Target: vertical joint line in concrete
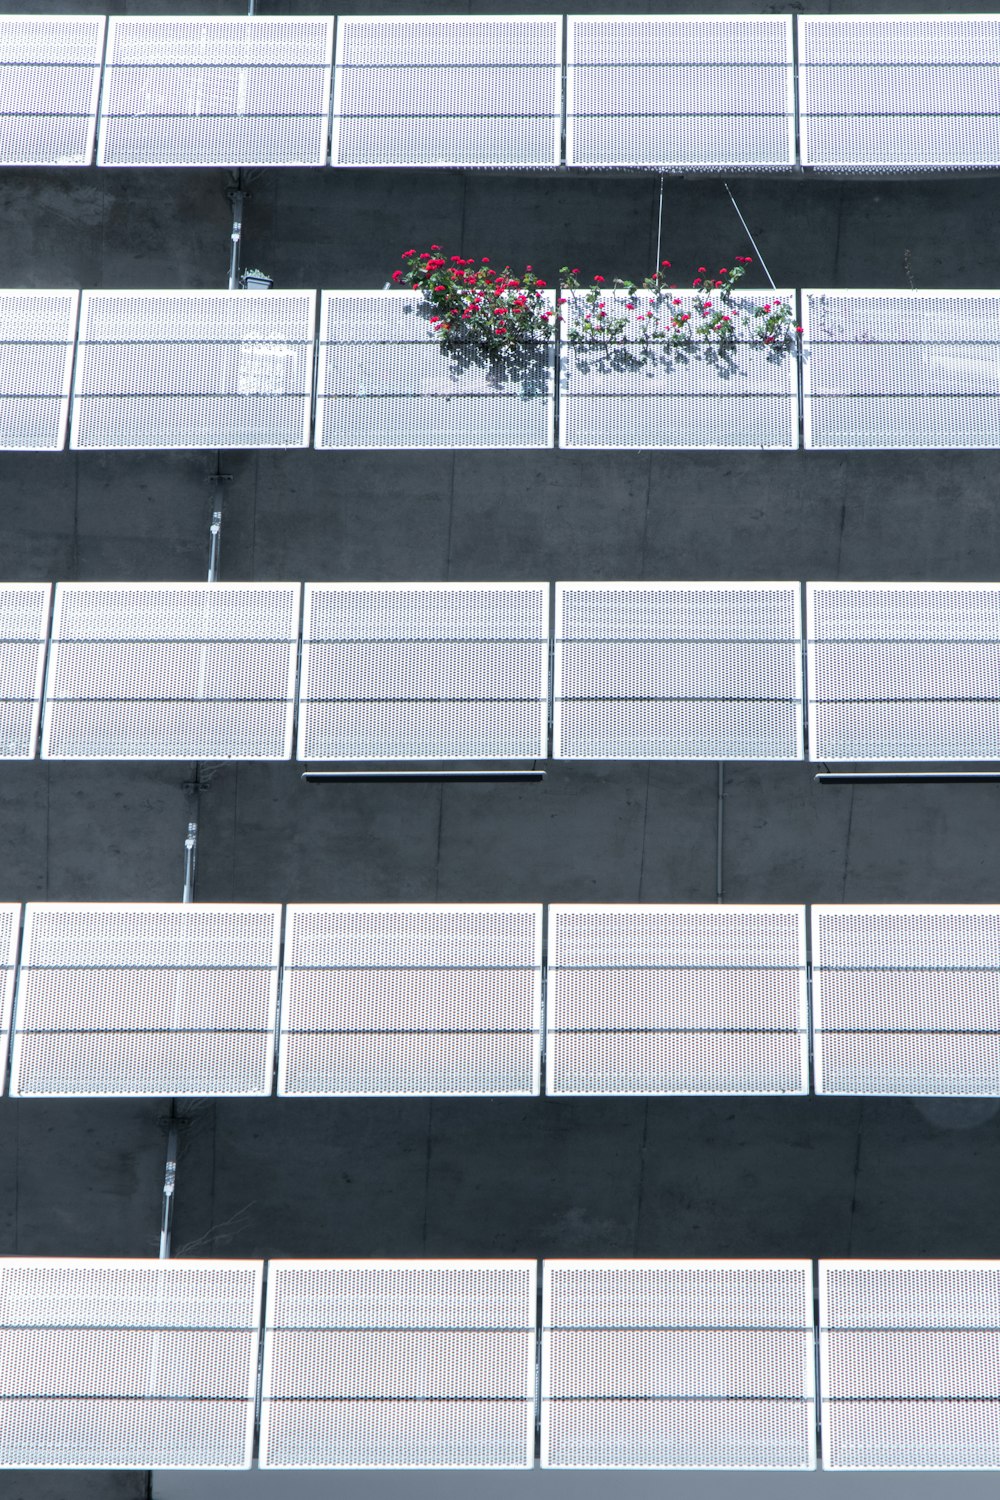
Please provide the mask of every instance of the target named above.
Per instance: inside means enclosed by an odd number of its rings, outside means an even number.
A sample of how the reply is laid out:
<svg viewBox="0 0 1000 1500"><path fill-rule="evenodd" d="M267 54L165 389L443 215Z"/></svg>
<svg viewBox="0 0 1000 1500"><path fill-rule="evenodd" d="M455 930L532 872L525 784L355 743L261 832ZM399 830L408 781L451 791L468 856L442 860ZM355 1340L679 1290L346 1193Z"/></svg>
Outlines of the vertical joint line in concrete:
<svg viewBox="0 0 1000 1500"><path fill-rule="evenodd" d="M534 1401L534 1467L538 1469L541 1465L542 1370L542 1346L544 1334L544 1262L540 1257L536 1262L536 1310L535 1333L535 1378Z"/></svg>
<svg viewBox="0 0 1000 1500"><path fill-rule="evenodd" d="M813 1366L815 1415L816 1469L824 1468L823 1461L822 1401L820 1344L821 1336L819 1282L819 1260L813 1260L812 1265L813 1293Z"/></svg>
<svg viewBox="0 0 1000 1500"><path fill-rule="evenodd" d="M178 1126L176 1100L171 1100L169 1116L165 1168L161 1210L161 1221L159 1243L159 1260L164 1261L170 1259L176 1188L178 1149Z"/></svg>
<svg viewBox="0 0 1000 1500"><path fill-rule="evenodd" d="M18 932L13 959L14 981L12 991L9 1030L5 1046L0 1093L5 1097L9 1097L13 1060L13 1050L18 1011L24 935L25 903L21 902L20 907Z"/></svg>
<svg viewBox="0 0 1000 1500"><path fill-rule="evenodd" d="M724 898L723 871L724 825L725 784L725 764L721 759L718 763L717 776L717 827L716 850L716 889L715 896L716 902L721 904Z"/></svg>
<svg viewBox="0 0 1000 1500"><path fill-rule="evenodd" d="M264 1359L267 1322L268 1278L269 1262L265 1257L262 1263L261 1297L258 1330L258 1351L254 1398L254 1415L251 1460L251 1467L259 1467L261 1418L262 1414Z"/></svg>

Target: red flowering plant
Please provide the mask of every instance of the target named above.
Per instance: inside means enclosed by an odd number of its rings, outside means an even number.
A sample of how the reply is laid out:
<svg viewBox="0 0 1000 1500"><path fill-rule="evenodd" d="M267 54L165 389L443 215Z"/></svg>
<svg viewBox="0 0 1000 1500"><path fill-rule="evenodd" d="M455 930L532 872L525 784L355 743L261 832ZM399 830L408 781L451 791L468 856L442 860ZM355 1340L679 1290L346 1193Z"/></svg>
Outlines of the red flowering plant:
<svg viewBox="0 0 1000 1500"><path fill-rule="evenodd" d="M446 351L476 350L494 359L514 359L528 348L552 338L556 318L545 292L546 284L529 265L518 275L507 266L495 271L486 257L478 261L454 255L446 257L440 246L433 245L425 253L411 249L403 253L404 269L393 272L393 284L422 292L428 305L429 321L433 335Z"/></svg>
<svg viewBox="0 0 1000 1500"><path fill-rule="evenodd" d="M722 267L714 278L702 265L692 283L693 294L677 295L677 284L665 281L672 267L664 260L654 275L639 282L625 278L614 278L609 289L604 277L597 275L585 290L577 279L579 268L562 267L561 276L570 296L560 300L571 311L564 320L568 342L603 350L615 347L628 358L643 360L656 345L685 356L700 351L713 355L731 356L739 344L761 347L775 355L794 350L801 328L796 325L792 302L775 295L734 299L734 291L752 264L750 257L737 257L732 268Z"/></svg>

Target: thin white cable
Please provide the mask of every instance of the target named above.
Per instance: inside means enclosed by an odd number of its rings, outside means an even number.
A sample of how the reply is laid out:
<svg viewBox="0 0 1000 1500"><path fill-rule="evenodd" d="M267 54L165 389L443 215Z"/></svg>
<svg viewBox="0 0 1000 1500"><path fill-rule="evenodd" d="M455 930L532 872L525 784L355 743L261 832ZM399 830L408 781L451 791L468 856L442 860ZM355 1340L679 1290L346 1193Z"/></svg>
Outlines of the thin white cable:
<svg viewBox="0 0 1000 1500"><path fill-rule="evenodd" d="M729 187L728 182L724 182L725 189L755 251L757 258L769 281L772 289L776 290L776 284L750 231L746 221Z"/></svg>

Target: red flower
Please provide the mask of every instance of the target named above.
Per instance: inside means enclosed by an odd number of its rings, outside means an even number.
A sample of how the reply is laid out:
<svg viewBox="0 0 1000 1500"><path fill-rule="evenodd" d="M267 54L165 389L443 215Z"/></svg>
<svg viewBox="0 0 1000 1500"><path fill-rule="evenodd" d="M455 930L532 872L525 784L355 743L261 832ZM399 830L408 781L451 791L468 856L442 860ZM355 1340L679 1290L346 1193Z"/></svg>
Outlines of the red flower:
<svg viewBox="0 0 1000 1500"><path fill-rule="evenodd" d="M435 293L443 293L447 290L444 285L439 285L435 287Z"/></svg>
<svg viewBox="0 0 1000 1500"><path fill-rule="evenodd" d="M719 288L723 285L721 281L716 280L713 284L715 288Z"/></svg>
<svg viewBox="0 0 1000 1500"><path fill-rule="evenodd" d="M706 273L706 268L707 267L703 266L698 267L698 271L701 275Z"/></svg>
<svg viewBox="0 0 1000 1500"><path fill-rule="evenodd" d="M804 331L802 326L796 324L795 328L795 332L800 334Z"/></svg>
<svg viewBox="0 0 1000 1500"><path fill-rule="evenodd" d="M484 265L488 265L489 263L489 259L488 257L484 257L483 259L482 257L482 264Z"/></svg>
<svg viewBox="0 0 1000 1500"><path fill-rule="evenodd" d="M629 310L635 310L635 302L627 302L625 307Z"/></svg>
<svg viewBox="0 0 1000 1500"><path fill-rule="evenodd" d="M440 252L442 247L437 244L432 244L430 247L431 251L435 251Z"/></svg>
<svg viewBox="0 0 1000 1500"><path fill-rule="evenodd" d="M547 285L546 281L538 279L536 283L537 287L541 288L545 288Z"/></svg>
<svg viewBox="0 0 1000 1500"><path fill-rule="evenodd" d="M595 283L599 284L603 284L605 279L604 277L599 275L595 275L594 279Z"/></svg>
<svg viewBox="0 0 1000 1500"><path fill-rule="evenodd" d="M720 268L719 273L720 275L724 275L728 274L727 272L727 268L723 267L724 268Z"/></svg>
<svg viewBox="0 0 1000 1500"><path fill-rule="evenodd" d="M671 264L668 260L664 260L660 262L662 267L672 268Z"/></svg>
<svg viewBox="0 0 1000 1500"><path fill-rule="evenodd" d="M393 273L392 279L395 283L401 281L402 277L402 272L398 270Z"/></svg>

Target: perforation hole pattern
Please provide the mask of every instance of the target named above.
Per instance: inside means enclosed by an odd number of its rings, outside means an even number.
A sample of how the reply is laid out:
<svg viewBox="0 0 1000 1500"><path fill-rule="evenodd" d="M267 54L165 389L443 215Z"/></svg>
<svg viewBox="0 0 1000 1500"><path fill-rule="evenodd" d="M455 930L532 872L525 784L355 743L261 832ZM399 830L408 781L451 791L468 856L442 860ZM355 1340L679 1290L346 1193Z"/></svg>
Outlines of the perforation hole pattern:
<svg viewBox="0 0 1000 1500"><path fill-rule="evenodd" d="M538 1092L540 1071L541 907L297 907L288 908L283 985L279 1093L337 1095L531 1094Z"/></svg>
<svg viewBox="0 0 1000 1500"><path fill-rule="evenodd" d="M557 584L555 662L555 755L570 758L731 759L796 759L801 755L800 629L797 621L798 585L672 586Z"/></svg>
<svg viewBox="0 0 1000 1500"><path fill-rule="evenodd" d="M406 166L541 167L557 165L560 159L561 75L561 18L553 17L498 19L382 20L342 17L339 22L334 102L333 164L343 166Z"/></svg>
<svg viewBox="0 0 1000 1500"><path fill-rule="evenodd" d="M323 293L315 440L316 448L548 448L554 445L554 385L555 341L525 339L516 359L502 363L485 360L475 352L447 353L436 344L428 324L429 309L420 296L408 293ZM545 305L554 310L554 293L544 293Z"/></svg>
<svg viewBox="0 0 1000 1500"><path fill-rule="evenodd" d="M1000 1439L996 1395L1000 1373L1000 1264L993 1262L830 1262L820 1262L820 1339L825 1467L837 1469L976 1469L1000 1466Z"/></svg>
<svg viewBox="0 0 1000 1500"><path fill-rule="evenodd" d="M548 590L546 585L327 588L307 585L297 752L301 759L418 759L542 757L546 752L548 669Z"/></svg>
<svg viewBox="0 0 1000 1500"><path fill-rule="evenodd" d="M799 96L802 160L810 166L870 172L886 169L989 167L1000 163L1000 131L995 108L1000 78L1000 23L988 16L884 17L799 18Z"/></svg>
<svg viewBox="0 0 1000 1500"><path fill-rule="evenodd" d="M271 1263L266 1323L260 1467L531 1467L533 1451L535 1328L535 1267L533 1262L345 1262Z"/></svg>
<svg viewBox="0 0 1000 1500"><path fill-rule="evenodd" d="M1000 1091L1000 908L841 908L815 907L813 911L813 1008L818 1092L857 1095L943 1095L992 1096Z"/></svg>
<svg viewBox="0 0 1000 1500"><path fill-rule="evenodd" d="M700 18L598 18L568 17L567 124L567 162L571 165L619 167L727 167L786 168L794 162L790 26L784 18L722 18L716 23Z"/></svg>
<svg viewBox="0 0 1000 1500"><path fill-rule="evenodd" d="M50 584L11 584L0 586L0 758L29 759L35 755L42 691L42 679L48 624Z"/></svg>
<svg viewBox="0 0 1000 1500"><path fill-rule="evenodd" d="M180 585L58 586L45 699L42 754L50 758L91 759L281 759L290 757L298 644L299 585L213 584Z"/></svg>
<svg viewBox="0 0 1000 1500"><path fill-rule="evenodd" d="M0 163L6 166L88 166L92 159L105 29L105 17L55 16L0 16Z"/></svg>
<svg viewBox="0 0 1000 1500"><path fill-rule="evenodd" d="M1000 752L1000 702L996 689L996 668L1000 661L1000 589L985 586L808 585L809 636L810 754L816 760L993 760Z"/></svg>
<svg viewBox="0 0 1000 1500"><path fill-rule="evenodd" d="M309 446L314 344L314 292L270 292L265 296L240 292L176 293L87 292L83 293L70 443L78 449L234 448L292 448Z"/></svg>
<svg viewBox="0 0 1000 1500"><path fill-rule="evenodd" d="M6 1467L146 1468L151 1467L240 1468L250 1466L262 1272L260 1265L242 1262L0 1261L0 1368L4 1373L0 1410L0 1464Z"/></svg>
<svg viewBox="0 0 1000 1500"><path fill-rule="evenodd" d="M65 442L78 294L74 291L60 292L5 291L0 291L0 449L19 451L59 451ZM4 39L0 20L0 47Z"/></svg>
<svg viewBox="0 0 1000 1500"><path fill-rule="evenodd" d="M111 19L98 152L98 164L110 166L286 166L321 166L326 163L333 32L333 19L254 19Z"/></svg>
<svg viewBox="0 0 1000 1500"><path fill-rule="evenodd" d="M981 293L913 294L804 292L803 296L804 356L804 443L807 448L859 449L990 448L1000 446L1000 295Z"/></svg>
<svg viewBox="0 0 1000 1500"><path fill-rule="evenodd" d="M814 1466L811 1272L807 1263L563 1262L545 1262L542 1362L542 1464L548 1467L662 1467L809 1468Z"/></svg>

